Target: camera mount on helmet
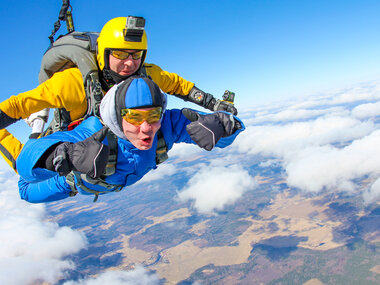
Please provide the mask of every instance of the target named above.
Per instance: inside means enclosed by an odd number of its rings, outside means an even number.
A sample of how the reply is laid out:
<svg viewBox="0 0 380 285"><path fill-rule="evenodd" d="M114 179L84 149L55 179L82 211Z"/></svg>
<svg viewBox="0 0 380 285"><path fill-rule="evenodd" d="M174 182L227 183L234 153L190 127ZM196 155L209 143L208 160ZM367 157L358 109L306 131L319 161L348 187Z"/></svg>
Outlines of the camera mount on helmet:
<svg viewBox="0 0 380 285"><path fill-rule="evenodd" d="M145 24L145 20L143 17L129 16L128 16L126 20L126 27L123 31L125 41L137 42L141 42L143 36Z"/></svg>

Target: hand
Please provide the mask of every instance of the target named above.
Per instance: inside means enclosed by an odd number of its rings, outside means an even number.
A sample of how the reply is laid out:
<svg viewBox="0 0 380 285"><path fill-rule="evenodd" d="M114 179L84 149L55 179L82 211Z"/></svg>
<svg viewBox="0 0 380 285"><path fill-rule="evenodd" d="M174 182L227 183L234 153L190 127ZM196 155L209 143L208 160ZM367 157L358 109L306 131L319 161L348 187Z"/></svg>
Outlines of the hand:
<svg viewBox="0 0 380 285"><path fill-rule="evenodd" d="M212 111L226 111L233 114L233 115L237 115L237 110L233 104L228 102L217 99L211 94L205 92L194 86L190 91L186 98L191 102L192 102L203 107Z"/></svg>
<svg viewBox="0 0 380 285"><path fill-rule="evenodd" d="M238 112L234 105L231 103L224 101L222 101L218 99L215 104L214 107L214 111L224 111L234 114L232 115L237 115L238 113Z"/></svg>
<svg viewBox="0 0 380 285"><path fill-rule="evenodd" d="M107 165L109 153L109 147L101 143L107 134L108 128L105 127L85 140L74 144L67 142L59 144L55 149L53 163L56 172L65 177L71 170L73 170L86 174L93 178L99 178L103 173Z"/></svg>
<svg viewBox="0 0 380 285"><path fill-rule="evenodd" d="M197 143L200 147L205 149L209 151L212 150L221 137L225 137L233 134L236 130L237 125L233 116L233 115L222 112L217 112L212 114L202 115L197 112L186 108L181 111L185 117L192 122L185 127L190 136L193 141Z"/></svg>

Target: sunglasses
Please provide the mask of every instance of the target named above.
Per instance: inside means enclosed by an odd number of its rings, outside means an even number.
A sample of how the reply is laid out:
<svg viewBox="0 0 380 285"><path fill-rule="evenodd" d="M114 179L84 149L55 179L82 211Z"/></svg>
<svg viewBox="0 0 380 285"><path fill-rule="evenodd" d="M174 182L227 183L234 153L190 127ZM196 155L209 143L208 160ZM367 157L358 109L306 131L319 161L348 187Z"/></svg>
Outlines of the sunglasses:
<svg viewBox="0 0 380 285"><path fill-rule="evenodd" d="M114 57L121 60L125 60L126 59L130 56L132 56L132 59L135 60L139 59L143 56L143 52L145 51L137 51L129 52L122 50L110 50L110 54Z"/></svg>
<svg viewBox="0 0 380 285"><path fill-rule="evenodd" d="M131 109L122 109L121 111L121 115L124 120L136 126L142 125L141 124L145 121L149 124L153 124L159 122L161 118L162 112L162 107L156 107L154 108L149 110Z"/></svg>

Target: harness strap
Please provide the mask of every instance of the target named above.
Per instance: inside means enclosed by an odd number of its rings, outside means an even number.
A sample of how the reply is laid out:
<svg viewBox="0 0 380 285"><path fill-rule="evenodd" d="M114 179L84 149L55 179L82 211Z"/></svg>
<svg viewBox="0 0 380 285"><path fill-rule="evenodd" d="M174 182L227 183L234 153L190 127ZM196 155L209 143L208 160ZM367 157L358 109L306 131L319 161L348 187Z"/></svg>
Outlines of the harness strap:
<svg viewBox="0 0 380 285"><path fill-rule="evenodd" d="M87 74L85 82L85 88L88 105L87 112L84 118L86 118L89 116L94 115L99 118L100 118L99 108L103 95L101 84L99 79L99 75L97 70L92 70Z"/></svg>
<svg viewBox="0 0 380 285"><path fill-rule="evenodd" d="M103 194L111 192L118 192L122 190L123 186L124 185L115 185L108 183L102 179L94 179L85 174L81 174L80 172L75 171L71 171L66 177L66 181L69 185L72 191L70 192L70 196L75 196L78 192L77 187L78 187L87 192L95 195L93 202L96 202L98 198L99 194ZM91 189L84 185L83 181L94 185L98 185L105 188L109 190L110 191L99 191Z"/></svg>
<svg viewBox="0 0 380 285"><path fill-rule="evenodd" d="M58 19L54 24L54 27L51 33L48 37L52 45L54 42L54 37L57 31L60 29L61 25L60 21L66 21L68 33L74 31L74 26L72 18L72 14L70 10L67 9L71 8L72 10L69 0L63 0L62 6L59 14Z"/></svg>
<svg viewBox="0 0 380 285"><path fill-rule="evenodd" d="M156 157L156 163L157 165L161 163L162 163L168 159L168 153L167 155L168 150L163 134L160 128L157 133L158 141L157 140Z"/></svg>
<svg viewBox="0 0 380 285"><path fill-rule="evenodd" d="M107 136L108 144L110 151L108 159L107 166L106 164L105 176L109 176L114 174L116 170L117 156L118 152L117 137L114 133L109 130L108 129Z"/></svg>

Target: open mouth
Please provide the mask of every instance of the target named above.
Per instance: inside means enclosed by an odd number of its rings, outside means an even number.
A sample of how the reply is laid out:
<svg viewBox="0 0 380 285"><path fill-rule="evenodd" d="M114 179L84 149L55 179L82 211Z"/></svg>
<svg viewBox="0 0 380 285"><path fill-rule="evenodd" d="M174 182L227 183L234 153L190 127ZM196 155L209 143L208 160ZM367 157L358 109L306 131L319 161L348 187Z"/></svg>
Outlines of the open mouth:
<svg viewBox="0 0 380 285"><path fill-rule="evenodd" d="M143 139L142 140L144 144L150 144L152 142L152 138L151 137L147 137Z"/></svg>

